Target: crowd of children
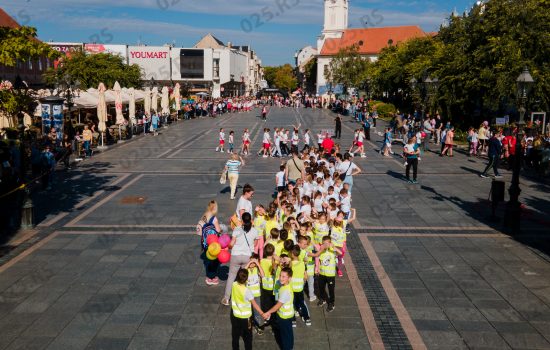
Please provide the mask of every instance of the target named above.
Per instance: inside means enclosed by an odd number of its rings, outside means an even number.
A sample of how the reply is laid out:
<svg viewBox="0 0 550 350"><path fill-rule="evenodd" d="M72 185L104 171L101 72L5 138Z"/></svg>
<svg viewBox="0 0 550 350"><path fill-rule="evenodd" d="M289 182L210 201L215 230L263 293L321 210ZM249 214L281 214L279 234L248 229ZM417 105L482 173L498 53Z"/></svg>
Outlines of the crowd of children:
<svg viewBox="0 0 550 350"><path fill-rule="evenodd" d="M306 177L286 184L283 164L275 177L276 193L273 201L266 206L258 205L254 213L253 226L259 233L259 238L255 242L249 263L239 271L232 287L232 304L233 348L238 349L239 339L243 338L247 350L252 347L252 328L259 335L263 334L265 328L270 326L281 349L294 349L293 329L299 318L307 326L311 326L312 322L307 299L319 307L326 307L327 313L335 310L335 285L337 276L343 276L344 257L346 252L347 225L355 219L355 209L351 209L351 197L348 184L343 182L338 172L337 159L325 159L313 151L304 160ZM248 328L244 327L244 319L248 320Z"/></svg>

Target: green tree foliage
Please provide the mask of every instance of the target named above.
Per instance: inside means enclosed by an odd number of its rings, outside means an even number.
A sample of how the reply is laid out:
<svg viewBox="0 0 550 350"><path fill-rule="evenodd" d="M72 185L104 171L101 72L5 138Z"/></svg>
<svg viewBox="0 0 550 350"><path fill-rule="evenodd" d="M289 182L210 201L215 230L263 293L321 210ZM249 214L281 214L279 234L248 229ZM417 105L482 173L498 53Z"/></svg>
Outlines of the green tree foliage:
<svg viewBox="0 0 550 350"><path fill-rule="evenodd" d="M270 87L290 91L296 88L298 83L295 74L294 68L289 64L285 64L285 65L273 67L264 67L264 77L268 83Z"/></svg>
<svg viewBox="0 0 550 350"><path fill-rule="evenodd" d="M317 81L317 69L318 65L317 62L317 58L311 58L306 64L304 68L305 69L304 76L306 80L307 85L306 86L306 90L309 91L315 91L315 89Z"/></svg>
<svg viewBox="0 0 550 350"><path fill-rule="evenodd" d="M52 68L44 73L44 78L47 83L52 85L66 76L70 77L74 81L79 80L83 89L93 88L97 88L101 81L110 89L117 80L122 87L140 87L142 74L139 65L127 65L121 56L108 53L88 54L81 52L77 52L68 57L64 58L62 62L57 69Z"/></svg>
<svg viewBox="0 0 550 350"><path fill-rule="evenodd" d="M36 29L31 27L22 27L16 28L0 27L0 64L10 67L16 66L18 60L25 62L29 60L35 60L41 57L55 58L59 56L58 52L54 50L48 45L43 43L36 39Z"/></svg>
<svg viewBox="0 0 550 350"><path fill-rule="evenodd" d="M362 57L359 53L358 46L354 45L349 47L341 49L331 61L329 65L329 69L325 72L325 79L334 85L342 84L345 93L349 87L360 88L363 84L367 77L367 70L369 63L368 59Z"/></svg>

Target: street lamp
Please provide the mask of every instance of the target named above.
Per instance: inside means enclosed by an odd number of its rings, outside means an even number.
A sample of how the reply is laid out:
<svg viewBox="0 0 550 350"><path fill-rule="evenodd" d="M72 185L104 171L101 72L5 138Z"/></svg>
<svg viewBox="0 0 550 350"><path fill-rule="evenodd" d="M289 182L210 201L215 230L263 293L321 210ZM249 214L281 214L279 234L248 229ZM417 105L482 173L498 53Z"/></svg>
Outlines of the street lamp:
<svg viewBox="0 0 550 350"><path fill-rule="evenodd" d="M522 157L522 148L521 141L523 137L522 133L524 124L525 124L524 119L526 111L525 105L530 91L535 82L526 66L523 71L516 80L517 84L517 89L519 120L516 129L516 144L515 159L512 180L509 190L510 199L506 206L505 225L513 234L520 234L521 205L519 201L519 196L521 192L519 185L519 178L521 169Z"/></svg>
<svg viewBox="0 0 550 350"><path fill-rule="evenodd" d="M424 81L424 84L425 88L427 104L430 102L433 102L432 99L437 93L437 91L439 87L439 79L436 77L432 78L428 75Z"/></svg>

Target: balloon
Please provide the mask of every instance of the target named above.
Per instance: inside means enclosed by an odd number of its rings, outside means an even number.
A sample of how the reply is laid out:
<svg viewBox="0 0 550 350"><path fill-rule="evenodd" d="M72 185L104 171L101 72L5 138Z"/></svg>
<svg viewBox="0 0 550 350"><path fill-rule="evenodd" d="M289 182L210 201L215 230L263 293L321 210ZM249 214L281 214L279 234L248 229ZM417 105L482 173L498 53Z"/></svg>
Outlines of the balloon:
<svg viewBox="0 0 550 350"><path fill-rule="evenodd" d="M210 255L208 251L207 250L206 255L207 259L212 260L216 260L217 257Z"/></svg>
<svg viewBox="0 0 550 350"><path fill-rule="evenodd" d="M212 234L207 236L207 245L209 245L215 242L218 242L218 236L214 234Z"/></svg>
<svg viewBox="0 0 550 350"><path fill-rule="evenodd" d="M222 249L223 249L228 247L231 241L231 237L227 234L224 234L219 238L218 242L220 243Z"/></svg>
<svg viewBox="0 0 550 350"><path fill-rule="evenodd" d="M217 257L221 250L221 246L220 243L216 242L214 242L210 244L208 248L208 252L211 256L216 257Z"/></svg>
<svg viewBox="0 0 550 350"><path fill-rule="evenodd" d="M231 256L228 250L221 250L218 255L217 257L220 262L221 263L223 264L229 262Z"/></svg>

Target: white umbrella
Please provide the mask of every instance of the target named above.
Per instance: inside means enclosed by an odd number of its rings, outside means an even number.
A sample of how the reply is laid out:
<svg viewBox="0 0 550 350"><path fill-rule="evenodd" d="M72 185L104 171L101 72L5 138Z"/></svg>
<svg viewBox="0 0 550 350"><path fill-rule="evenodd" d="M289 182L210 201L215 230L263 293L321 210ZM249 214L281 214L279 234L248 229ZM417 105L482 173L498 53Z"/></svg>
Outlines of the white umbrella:
<svg viewBox="0 0 550 350"><path fill-rule="evenodd" d="M105 99L105 93L106 89L104 84L100 82L98 89L99 93L98 98L97 112L97 116L99 120L98 130L101 132L102 142L102 146L104 146L103 143L103 133L104 133L106 129L107 113L107 107Z"/></svg>
<svg viewBox="0 0 550 350"><path fill-rule="evenodd" d="M145 90L144 99L144 112L145 114L149 114L151 110L151 91L149 87L148 86Z"/></svg>
<svg viewBox="0 0 550 350"><path fill-rule="evenodd" d="M32 124L32 118L28 113L24 113L23 122L24 127L25 125L25 130L28 130Z"/></svg>
<svg viewBox="0 0 550 350"><path fill-rule="evenodd" d="M152 91L151 105L151 109L156 113L158 108L158 88L156 87L154 87Z"/></svg>
<svg viewBox="0 0 550 350"><path fill-rule="evenodd" d="M162 95L161 102L162 114L168 115L169 113L170 115L169 102L169 90L167 86L164 86L162 89Z"/></svg>
<svg viewBox="0 0 550 350"><path fill-rule="evenodd" d="M122 91L120 84L116 81L113 88L115 96L115 100L116 120L116 124L119 125L123 125L125 124L125 120L122 111L123 106L122 97Z"/></svg>
<svg viewBox="0 0 550 350"><path fill-rule="evenodd" d="M135 114L136 110L135 105L136 100L135 99L135 92L134 88L130 88L128 91L129 97L130 97L129 102L129 118L131 126L136 124L136 119Z"/></svg>
<svg viewBox="0 0 550 350"><path fill-rule="evenodd" d="M176 111L180 111L181 109L181 101L180 88L180 84L178 83L176 83L174 90L175 107Z"/></svg>

